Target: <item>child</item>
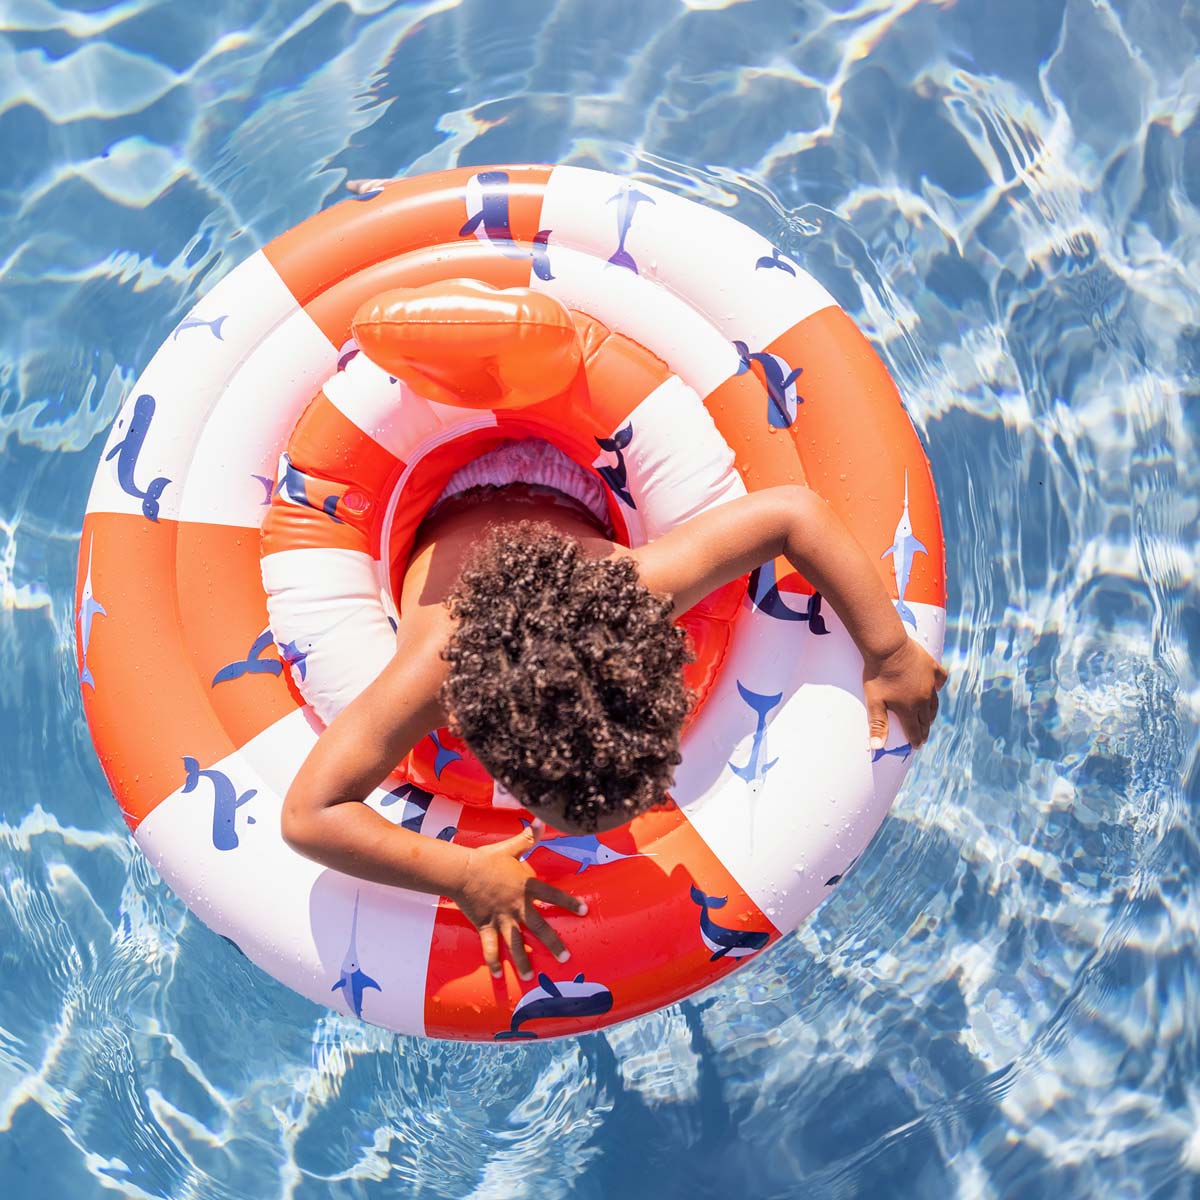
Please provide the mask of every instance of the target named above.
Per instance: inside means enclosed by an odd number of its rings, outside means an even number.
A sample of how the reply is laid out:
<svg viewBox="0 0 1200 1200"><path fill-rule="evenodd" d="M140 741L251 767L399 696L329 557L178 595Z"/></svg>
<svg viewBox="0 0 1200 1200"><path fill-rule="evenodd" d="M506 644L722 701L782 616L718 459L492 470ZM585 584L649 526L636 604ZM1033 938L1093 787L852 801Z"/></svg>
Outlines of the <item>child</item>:
<svg viewBox="0 0 1200 1200"><path fill-rule="evenodd" d="M600 483L546 441L505 442L454 475L419 530L402 586L396 655L378 677L327 729L301 768L284 802L282 833L293 849L329 866L370 880L451 897L480 932L484 959L495 977L501 975L501 943L506 943L521 978L532 978L522 925L563 962L569 953L534 901L584 913L583 903L540 880L521 858L541 837L542 822L503 842L469 849L404 830L360 802L430 730L446 724L466 740L488 771L517 797L565 832L610 830L654 804L669 786L689 699L679 673L687 655L683 633L671 622L713 590L783 553L838 613L863 656L870 748L882 748L891 709L915 748L927 739L946 674L905 631L871 560L818 495L799 485L763 490L703 513L635 551L612 541Z"/></svg>

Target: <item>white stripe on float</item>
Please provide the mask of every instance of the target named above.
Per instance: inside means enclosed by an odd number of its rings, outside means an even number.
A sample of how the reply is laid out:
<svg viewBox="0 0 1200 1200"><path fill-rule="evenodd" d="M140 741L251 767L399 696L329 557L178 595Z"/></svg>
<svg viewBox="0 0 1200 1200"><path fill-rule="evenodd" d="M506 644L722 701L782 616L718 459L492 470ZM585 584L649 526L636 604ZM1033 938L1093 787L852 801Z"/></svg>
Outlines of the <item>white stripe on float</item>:
<svg viewBox="0 0 1200 1200"><path fill-rule="evenodd" d="M382 605L381 563L362 552L339 548L300 548L266 555L260 560L271 631L278 644L295 643L297 650L306 657L303 678L293 666L292 680L323 722L327 724L374 680L395 653L396 637Z"/></svg>
<svg viewBox="0 0 1200 1200"><path fill-rule="evenodd" d="M684 300L654 282L569 246L556 246L552 257L553 279L532 278L529 287L552 295L566 306L592 316L613 331L631 338L666 362L699 395L706 396L738 370L739 356L732 343Z"/></svg>
<svg viewBox="0 0 1200 1200"><path fill-rule="evenodd" d="M350 951L356 896L358 901L356 941L357 967L380 986L365 991L361 1013L367 1020L403 1033L424 1034L425 983L438 897L366 882L323 867L291 850L281 838L280 819L283 799L301 763L315 744L319 729L310 711L296 710L218 763L199 762L199 769L220 775L198 775L191 791L176 790L141 822L134 836L150 862L186 905L212 929L234 941L247 957L283 983L317 1003L348 1012L350 1002L343 989L334 990ZM238 843L222 850L213 845L214 810L219 799L228 806L252 790L256 793L233 811L230 830ZM366 801L395 824L403 820L405 805L386 802L389 794L378 790ZM447 803L421 826L423 833L439 821L457 822L457 807Z"/></svg>
<svg viewBox="0 0 1200 1200"><path fill-rule="evenodd" d="M696 830L741 886L780 930L794 929L830 892L828 881L841 873L868 844L886 815L909 765L894 754L872 764L862 685L862 659L840 620L826 603L821 611L830 633L814 636L806 622L783 621L753 608L747 598L714 692L685 737L672 795ZM942 608L909 602L918 622L918 640L936 655L941 651L945 618ZM781 693L781 701L767 709L765 749L756 712L738 691L737 683L768 700ZM731 769L755 763L777 762L751 782ZM894 749L906 740L893 716L886 746ZM787 597L790 605L802 610L808 597Z"/></svg>
<svg viewBox="0 0 1200 1200"><path fill-rule="evenodd" d="M258 251L218 283L190 312L161 346L131 390L109 436L88 502L88 511L144 514L148 505L144 495L154 480L167 480L158 493L158 519L179 519L182 499L196 449L219 395L264 336L299 310L296 301L264 255ZM246 497L262 499L265 490L252 479L234 480L223 471L207 482L214 491L246 485ZM133 442L125 442L132 423L135 427ZM255 406L262 404L262 395L255 398Z"/></svg>
<svg viewBox="0 0 1200 1200"><path fill-rule="evenodd" d="M792 259L774 255L772 243L737 220L652 185L578 167L557 166L547 186L540 219L541 228L551 230L548 252L551 271L559 272L557 247L561 244L589 254L605 264L617 253L623 217L629 219L622 247L643 277L682 297L716 327L725 340L742 339L754 353L815 311L835 305L830 294ZM631 207L620 198L630 189L649 198ZM632 275L629 266L613 266L609 269ZM762 259L783 265L758 266Z"/></svg>
<svg viewBox="0 0 1200 1200"><path fill-rule="evenodd" d="M697 393L677 376L672 376L642 400L619 429L631 428L630 442L619 452L627 470L628 491L636 506L632 511L618 498L630 529L631 545L636 546L652 541L677 525L713 507L748 494L735 465L735 457ZM612 466L618 461L615 452L601 451L592 466Z"/></svg>
<svg viewBox="0 0 1200 1200"><path fill-rule="evenodd" d="M274 479L278 460L296 422L336 365L336 350L305 310L298 308L262 337L240 364L216 398L198 439L183 487L180 520L259 528L266 510L267 494L262 479Z"/></svg>

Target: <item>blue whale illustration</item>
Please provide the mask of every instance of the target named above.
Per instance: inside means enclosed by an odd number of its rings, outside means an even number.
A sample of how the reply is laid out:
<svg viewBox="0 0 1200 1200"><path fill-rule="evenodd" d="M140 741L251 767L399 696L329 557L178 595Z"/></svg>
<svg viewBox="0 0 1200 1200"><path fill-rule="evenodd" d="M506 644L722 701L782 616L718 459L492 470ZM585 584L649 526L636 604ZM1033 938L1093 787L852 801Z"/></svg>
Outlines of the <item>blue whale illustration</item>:
<svg viewBox="0 0 1200 1200"><path fill-rule="evenodd" d="M436 751L434 767L435 777L439 779L444 769L453 762L461 759L462 755L452 750L442 746L437 730L428 735L436 747Z"/></svg>
<svg viewBox="0 0 1200 1200"><path fill-rule="evenodd" d="M511 229L509 207L509 173L502 170L480 171L469 178L465 190L467 219L459 231L459 237L473 235L478 239L488 243L508 257L525 258L529 253L516 243Z"/></svg>
<svg viewBox="0 0 1200 1200"><path fill-rule="evenodd" d="M258 481L264 488L265 495L261 502L264 506L269 504L274 492L276 484L273 478L253 473L251 477Z"/></svg>
<svg viewBox="0 0 1200 1200"><path fill-rule="evenodd" d="M279 660L261 658L262 654L269 648L274 646L272 631L268 628L255 639L246 658L229 664L221 668L214 677L211 686L238 679L247 674L271 674L277 676L282 675L283 665Z"/></svg>
<svg viewBox="0 0 1200 1200"><path fill-rule="evenodd" d="M691 898L700 908L700 932L702 941L712 951L710 962L722 958L741 958L754 954L763 948L769 940L770 934L764 931L738 930L729 929L715 923L710 916L710 910L722 908L727 904L727 897L712 897L693 885L690 889Z"/></svg>
<svg viewBox="0 0 1200 1200"><path fill-rule="evenodd" d="M772 246L770 255L758 258L755 270L776 268L794 277L797 273L792 265L784 259L783 252L776 247Z"/></svg>
<svg viewBox="0 0 1200 1200"><path fill-rule="evenodd" d="M343 523L336 513L339 497L335 494L328 495L321 504L316 504L309 498L307 490L308 477L293 466L289 455L285 452L280 455L275 493L288 503L321 511L336 523Z"/></svg>
<svg viewBox="0 0 1200 1200"><path fill-rule="evenodd" d="M353 913L349 945L341 967L338 980L332 986L331 991L342 990L344 1000L356 1017L362 1018L363 992L369 988L382 992L381 986L361 970L358 956L357 941L357 925L360 893L356 892Z"/></svg>
<svg viewBox="0 0 1200 1200"><path fill-rule="evenodd" d="M836 874L826 881L825 886L830 887L835 886L841 882L849 873L856 864L860 856L856 855L851 861L840 873Z"/></svg>
<svg viewBox="0 0 1200 1200"><path fill-rule="evenodd" d="M795 385L804 368L793 368L780 355L764 352L750 352L746 343L735 339L733 345L738 354L739 362L736 374L740 375L750 370L752 363L758 363L763 370L768 392L767 416L769 425L775 428L788 428L795 422L797 406L804 401L798 394Z"/></svg>
<svg viewBox="0 0 1200 1200"><path fill-rule="evenodd" d="M306 680L307 660L309 651L301 651L298 647L297 642L293 640L286 643L277 643L277 647L284 663L295 670L299 675L301 681Z"/></svg>
<svg viewBox="0 0 1200 1200"><path fill-rule="evenodd" d="M575 976L573 980L555 981L542 972L537 977L539 986L524 995L518 1002L511 1017L510 1028L494 1035L494 1040L536 1039L537 1034L519 1028L525 1023L542 1019L580 1018L605 1014L611 1010L613 1003L612 993L603 984L586 982L582 973Z"/></svg>
<svg viewBox="0 0 1200 1200"><path fill-rule="evenodd" d="M889 756L895 756L900 758L902 762L907 760L910 756L912 752L912 747L910 743L904 743L891 748L881 749L874 750L872 754L872 763L878 762L882 759Z"/></svg>
<svg viewBox="0 0 1200 1200"><path fill-rule="evenodd" d="M607 203L617 202L617 225L619 238L617 248L608 260L609 264L626 268L639 274L637 263L625 247L626 240L633 222L637 206L642 203L656 204L653 198L627 184L608 199Z"/></svg>
<svg viewBox="0 0 1200 1200"><path fill-rule="evenodd" d="M156 401L152 395L143 392L135 400L133 413L123 439L111 448L105 458L106 462L117 458L116 468L119 486L127 494L142 501L142 514L152 521L157 521L160 508L159 502L164 490L172 481L164 477L154 478L143 491L136 486L135 475L139 459L156 410Z"/></svg>
<svg viewBox="0 0 1200 1200"><path fill-rule="evenodd" d="M336 368L337 371L343 371L349 363L360 353L360 349L355 339L350 338L340 347Z"/></svg>
<svg viewBox="0 0 1200 1200"><path fill-rule="evenodd" d="M105 608L94 598L92 579L92 558L94 543L94 536L89 542L88 566L83 587L81 591L80 606L76 617L79 623L81 652L80 671L80 682L95 689L95 681L87 662L87 656L93 620L98 615L107 615Z"/></svg>
<svg viewBox="0 0 1200 1200"><path fill-rule="evenodd" d="M801 612L791 608L787 605L777 584L774 559L752 570L748 584L748 594L754 606L766 615L781 620L807 622L813 635L827 635L829 631L821 611L822 599L819 592L812 594L808 599L805 612Z"/></svg>
<svg viewBox="0 0 1200 1200"><path fill-rule="evenodd" d="M881 555L881 559L892 555L897 588L898 599L896 603L897 612L904 621L916 628L917 624L915 615L905 601L905 594L910 579L913 561L917 553L928 554L926 547L914 536L909 514L909 498L908 475L907 470L905 474L903 511L895 531L893 542Z"/></svg>
<svg viewBox="0 0 1200 1200"><path fill-rule="evenodd" d="M537 278L543 281L551 281L556 278L551 271L548 250L549 239L552 231L547 228L536 232L533 242L531 253L533 271Z"/></svg>
<svg viewBox="0 0 1200 1200"><path fill-rule="evenodd" d="M757 795L768 771L778 762L778 758L767 761L767 714L782 700L782 692L771 696L759 694L743 686L740 681L736 681L738 691L742 698L758 716L749 760L743 766L735 766L731 760L728 764L735 775L747 782L752 797Z"/></svg>
<svg viewBox="0 0 1200 1200"><path fill-rule="evenodd" d="M250 789L238 797L234 785L227 775L220 771L212 769L200 769L196 759L188 756L183 759L186 780L180 794L187 794L195 790L201 777L209 779L213 786L214 796L212 839L214 847L220 851L229 851L237 848L239 841L236 825L236 811L256 795L256 789ZM247 817L248 822L253 823L255 818Z"/></svg>
<svg viewBox="0 0 1200 1200"><path fill-rule="evenodd" d="M181 333L195 328L207 328L217 340L223 340L222 329L224 322L228 319L228 315L222 315L210 321L206 321L196 317L190 316L178 325L172 334L172 340L176 340Z"/></svg>
<svg viewBox="0 0 1200 1200"><path fill-rule="evenodd" d="M521 856L522 862L539 850L545 850L578 864L577 875L597 865L606 865L620 860L648 856L641 854L626 854L615 850L601 842L596 835L561 836L540 841L530 850ZM530 822L522 821L527 827Z"/></svg>
<svg viewBox="0 0 1200 1200"><path fill-rule="evenodd" d="M480 171L468 180L465 191L466 221L458 232L461 237L472 236L491 245L509 258L531 258L533 273L540 281L552 281L555 277L550 268L548 244L552 229L538 230L528 251L516 241L512 232L509 204L510 175L505 170Z"/></svg>
<svg viewBox="0 0 1200 1200"><path fill-rule="evenodd" d="M381 802L381 807L388 807L401 800L404 804L404 815L399 823L400 827L415 833L421 833L423 823L433 799L433 794L411 783L405 783L391 790ZM457 827L445 826L435 835L438 840L451 841L457 832Z"/></svg>
<svg viewBox="0 0 1200 1200"><path fill-rule="evenodd" d="M621 428L609 438L594 438L600 449L616 455L616 463L612 465L603 465L597 468L598 473L605 481L616 496L631 509L636 509L636 505L628 488L627 466L624 460L623 453L632 440L633 432L631 421Z"/></svg>

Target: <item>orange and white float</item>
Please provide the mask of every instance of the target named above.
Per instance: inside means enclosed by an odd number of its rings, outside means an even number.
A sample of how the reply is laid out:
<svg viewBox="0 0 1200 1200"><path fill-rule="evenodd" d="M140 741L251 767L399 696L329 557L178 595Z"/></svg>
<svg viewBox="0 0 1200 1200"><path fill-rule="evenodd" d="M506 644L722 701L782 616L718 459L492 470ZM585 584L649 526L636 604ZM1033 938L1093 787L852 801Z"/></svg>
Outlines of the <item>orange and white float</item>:
<svg viewBox="0 0 1200 1200"><path fill-rule="evenodd" d="M795 927L825 898L877 830L906 772L910 753L895 724L885 750L868 750L859 655L838 618L782 558L712 595L683 618L698 652L687 678L698 694L669 801L610 834L545 840L529 860L540 875L587 899L587 918L549 913L573 952L567 968L531 939L536 980L489 976L475 930L450 901L343 876L296 854L280 838L281 801L324 725L370 682L395 650L396 596L418 524L456 469L506 438L543 437L604 482L617 539L638 546L699 512L757 489L803 481L824 496L875 559L913 636L937 656L944 634L945 579L939 512L927 462L887 372L851 321L797 264L740 223L652 186L573 167L509 166L408 178L323 212L275 240L224 278L171 334L134 387L108 441L90 497L82 534L77 594L78 653L85 714L108 780L141 849L193 912L275 977L306 996L403 1033L491 1041L574 1034L633 1017L706 987ZM527 817L448 731L433 729L367 803L404 828L470 845L513 835ZM505 327L485 332L478 313L506 315Z"/></svg>

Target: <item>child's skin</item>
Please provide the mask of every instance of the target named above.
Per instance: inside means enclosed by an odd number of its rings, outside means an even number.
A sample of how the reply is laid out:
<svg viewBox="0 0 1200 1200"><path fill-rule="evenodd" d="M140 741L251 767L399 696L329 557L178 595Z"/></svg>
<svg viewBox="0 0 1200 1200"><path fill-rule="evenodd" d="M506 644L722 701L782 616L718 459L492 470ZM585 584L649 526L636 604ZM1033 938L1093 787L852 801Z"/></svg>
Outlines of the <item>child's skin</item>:
<svg viewBox="0 0 1200 1200"><path fill-rule="evenodd" d="M863 749L883 747L890 711L895 713L914 749L926 742L947 674L906 632L869 557L827 505L805 486L787 486L759 491L696 517L636 551L608 540L585 508L546 489L519 484L451 497L421 526L402 586L396 654L375 681L330 724L302 766L284 802L282 835L293 848L325 865L372 881L450 897L480 931L483 956L494 976L501 973L501 943L507 944L521 978L533 978L520 927L524 926L562 962L570 955L534 901L583 914L583 903L538 878L520 856L535 845L544 828L540 819L515 838L471 849L404 830L361 802L430 730L450 723L437 697L449 667L440 657L454 627L445 603L468 551L490 525L539 519L578 539L587 555L596 558L630 557L642 582L655 595L673 597L673 614L679 616L710 592L781 554L814 585L842 620L862 655L869 731ZM544 815L560 830L575 832L560 812L547 808ZM599 824L601 832L623 823L619 815Z"/></svg>

